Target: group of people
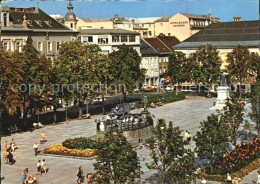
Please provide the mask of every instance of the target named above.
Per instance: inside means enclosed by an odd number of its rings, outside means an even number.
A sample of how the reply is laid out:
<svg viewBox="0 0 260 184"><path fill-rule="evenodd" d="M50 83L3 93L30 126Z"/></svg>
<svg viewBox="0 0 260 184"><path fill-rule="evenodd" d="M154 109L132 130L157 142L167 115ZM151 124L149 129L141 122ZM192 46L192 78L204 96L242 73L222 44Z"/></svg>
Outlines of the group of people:
<svg viewBox="0 0 260 184"><path fill-rule="evenodd" d="M77 184L85 183L84 182L84 178L82 166L80 166L77 172L77 176L78 180L77 178ZM87 183L91 183L91 177L92 173L88 173L87 171L86 176Z"/></svg>
<svg viewBox="0 0 260 184"><path fill-rule="evenodd" d="M35 123L37 122L33 123L33 127L37 129L42 128L43 128L43 126L41 122Z"/></svg>
<svg viewBox="0 0 260 184"><path fill-rule="evenodd" d="M38 160L37 167L37 174L35 175L40 175L41 176L44 171L45 175L47 173L46 162L44 158L41 162L41 160Z"/></svg>
<svg viewBox="0 0 260 184"><path fill-rule="evenodd" d="M39 183L37 178L31 175L29 175L29 170L27 167L22 173L22 175L20 179L21 184L37 184Z"/></svg>
<svg viewBox="0 0 260 184"><path fill-rule="evenodd" d="M192 135L190 134L191 133L186 130L184 136L184 140L189 144L190 144L192 137Z"/></svg>
<svg viewBox="0 0 260 184"><path fill-rule="evenodd" d="M9 147L7 142L6 140L4 145L5 147L5 153L4 155L5 159L4 157L5 161L5 164L10 164L10 165L14 163L14 157L12 153L13 152L14 152L17 147L16 148L16 143L15 143L13 138L12 137L11 144L10 142Z"/></svg>

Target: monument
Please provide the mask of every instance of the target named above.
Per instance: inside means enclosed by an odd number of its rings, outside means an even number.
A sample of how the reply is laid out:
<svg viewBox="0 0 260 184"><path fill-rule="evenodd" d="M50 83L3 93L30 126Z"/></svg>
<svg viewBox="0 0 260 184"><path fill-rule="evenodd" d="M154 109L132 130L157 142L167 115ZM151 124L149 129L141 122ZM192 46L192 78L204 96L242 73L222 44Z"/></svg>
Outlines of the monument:
<svg viewBox="0 0 260 184"><path fill-rule="evenodd" d="M222 110L225 105L227 97L228 98L230 98L230 89L227 84L226 79L226 78L223 72L222 73L220 79L220 86L218 86L217 91L217 97L215 105L213 108L218 110Z"/></svg>

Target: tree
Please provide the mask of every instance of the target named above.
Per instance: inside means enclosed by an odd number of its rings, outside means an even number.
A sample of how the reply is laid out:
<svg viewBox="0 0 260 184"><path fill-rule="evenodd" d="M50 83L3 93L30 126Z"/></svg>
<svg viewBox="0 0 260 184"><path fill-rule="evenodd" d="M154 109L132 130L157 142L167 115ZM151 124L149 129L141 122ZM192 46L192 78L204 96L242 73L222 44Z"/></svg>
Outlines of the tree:
<svg viewBox="0 0 260 184"><path fill-rule="evenodd" d="M226 124L228 128L230 137L232 141L233 146L236 148L237 145L238 131L239 128L243 122L244 110L244 104L242 103L240 98L236 98L234 97L232 98L227 100L223 109L223 113L221 113L221 115Z"/></svg>
<svg viewBox="0 0 260 184"><path fill-rule="evenodd" d="M213 114L209 116L208 115L207 120L200 122L200 131L197 132L195 137L194 138L196 144L195 151L200 158L207 159L209 160L211 168L211 173L213 170L212 165L215 160L218 160L223 157L223 150L225 150L228 145L228 129L226 128L226 124L222 116Z"/></svg>
<svg viewBox="0 0 260 184"><path fill-rule="evenodd" d="M250 71L249 69L251 61L250 57L250 53L247 47L246 46L238 45L238 47L233 49L232 52L228 53L227 58L228 67L227 68L231 80L240 83L240 90L239 88L240 94L240 98L242 98L241 84L249 78Z"/></svg>
<svg viewBox="0 0 260 184"><path fill-rule="evenodd" d="M211 88L213 83L216 83L219 79L221 72L221 66L222 62L219 56L219 51L218 53L217 48L211 45L203 45L197 48L199 49L196 51L196 55L198 60L200 63L200 81L205 85L209 85L210 89ZM208 92L209 94L209 89Z"/></svg>
<svg viewBox="0 0 260 184"><path fill-rule="evenodd" d="M145 69L141 69L140 65L141 63L141 58L138 53L134 48L123 44L123 45L119 46L117 51L113 51L113 52L109 54L109 57L113 63L113 67L114 67L113 71L115 72L114 83L120 85L120 86L119 90L123 92L125 102L126 100L126 91L131 92L135 89L137 83L142 83L145 77Z"/></svg>
<svg viewBox="0 0 260 184"><path fill-rule="evenodd" d="M168 65L168 76L170 76L173 84L185 82L185 76L186 76L184 71L184 67L183 67L186 60L186 57L184 53L180 52L175 52L175 51L169 56Z"/></svg>
<svg viewBox="0 0 260 184"><path fill-rule="evenodd" d="M150 150L150 155L152 159L152 162L147 164L147 168L155 170L158 172L160 178L159 179L161 183L190 183L191 181L195 181L194 170L195 172L195 158L194 154L190 149L186 149L185 146L188 143L183 140L183 136L181 136L181 132L179 127L173 127L172 122L169 122L169 126L167 126L164 119L159 119L155 128L153 134L151 138L147 139L146 143L147 143L146 147Z"/></svg>
<svg viewBox="0 0 260 184"><path fill-rule="evenodd" d="M100 83L99 87L99 91L97 92L101 95L102 101L102 106L103 114L105 114L105 105L104 96L107 92L108 87L109 87L112 82L114 78L114 74L115 72L113 71L114 67L113 66L113 62L105 55L102 56L101 55L96 65L96 76L97 76Z"/></svg>
<svg viewBox="0 0 260 184"><path fill-rule="evenodd" d="M95 172L93 179L98 183L105 183L109 184L112 180L115 184L120 183L126 183L128 182L133 183L136 178L140 178L141 172L140 168L141 168L137 154L133 149L130 143L128 143L125 137L122 133L118 132L113 133L109 132L105 134L103 139L97 141L97 144L96 155L97 153L96 162L98 162L93 164Z"/></svg>
<svg viewBox="0 0 260 184"><path fill-rule="evenodd" d="M78 41L71 41L73 42L68 42L61 45L59 49L59 56L57 60L57 64L58 68L63 68L67 69L70 73L63 77L66 77L69 85L73 86L73 90L69 90L76 96L79 106L79 119L82 119L82 110L85 99L89 97L91 89L91 85L95 84L98 80L95 74L96 67L96 63L100 54L100 50L99 46L94 44L86 45Z"/></svg>
<svg viewBox="0 0 260 184"><path fill-rule="evenodd" d="M256 76L256 80L251 92L250 99L252 112L250 113L250 117L252 121L256 123L256 125L258 132L258 136L260 136L260 56L257 54L259 53L252 53L251 56L251 70L253 74L253 76Z"/></svg>
<svg viewBox="0 0 260 184"><path fill-rule="evenodd" d="M0 82L1 80L0 87L0 94L1 98L0 105L1 108L0 115L4 109L8 111L11 115L12 114L14 113L17 107L22 107L22 97L18 90L19 90L19 86L13 86L16 84L20 84L23 73L22 67L22 63L20 61L13 58L13 55L18 53L4 52L1 54L0 65Z"/></svg>

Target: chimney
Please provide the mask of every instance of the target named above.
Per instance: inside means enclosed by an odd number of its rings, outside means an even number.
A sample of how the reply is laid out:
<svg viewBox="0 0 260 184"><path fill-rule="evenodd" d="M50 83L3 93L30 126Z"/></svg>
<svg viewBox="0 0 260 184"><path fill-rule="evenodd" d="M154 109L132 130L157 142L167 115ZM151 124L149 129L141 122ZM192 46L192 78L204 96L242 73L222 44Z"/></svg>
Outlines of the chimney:
<svg viewBox="0 0 260 184"><path fill-rule="evenodd" d="M162 32L161 34L160 32L159 37L164 37L165 36Z"/></svg>
<svg viewBox="0 0 260 184"><path fill-rule="evenodd" d="M131 21L133 29L135 27L134 24L135 24L135 20L133 18Z"/></svg>
<svg viewBox="0 0 260 184"><path fill-rule="evenodd" d="M241 17L233 17L233 21L236 22L240 22L241 21Z"/></svg>
<svg viewBox="0 0 260 184"><path fill-rule="evenodd" d="M24 19L22 23L23 28L27 28L27 26L26 15L24 13L23 19Z"/></svg>
<svg viewBox="0 0 260 184"><path fill-rule="evenodd" d="M114 17L115 20L118 20L119 18L118 14L115 14Z"/></svg>

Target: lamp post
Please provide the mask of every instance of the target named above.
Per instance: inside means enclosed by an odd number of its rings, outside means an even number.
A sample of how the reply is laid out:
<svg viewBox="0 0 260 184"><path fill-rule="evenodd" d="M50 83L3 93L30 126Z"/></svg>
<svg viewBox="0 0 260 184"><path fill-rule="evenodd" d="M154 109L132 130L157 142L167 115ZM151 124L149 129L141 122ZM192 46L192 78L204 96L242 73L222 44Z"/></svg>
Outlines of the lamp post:
<svg viewBox="0 0 260 184"><path fill-rule="evenodd" d="M67 101L65 105L66 113L66 125L67 123L67 108L68 104Z"/></svg>

